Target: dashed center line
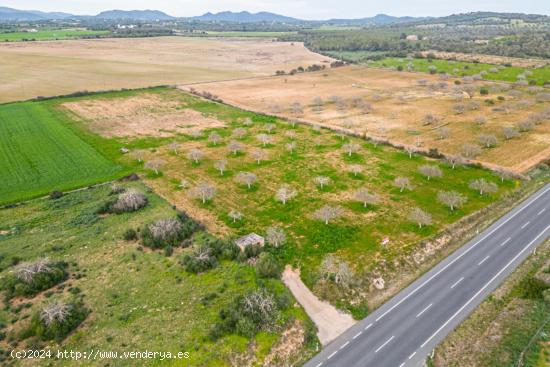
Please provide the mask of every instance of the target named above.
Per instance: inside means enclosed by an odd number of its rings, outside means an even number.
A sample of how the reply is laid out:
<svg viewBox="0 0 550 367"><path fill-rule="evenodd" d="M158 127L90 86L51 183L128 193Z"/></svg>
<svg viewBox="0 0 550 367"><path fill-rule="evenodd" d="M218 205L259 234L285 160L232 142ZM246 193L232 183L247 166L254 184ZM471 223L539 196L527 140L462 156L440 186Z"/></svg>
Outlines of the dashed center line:
<svg viewBox="0 0 550 367"><path fill-rule="evenodd" d="M432 306L432 303L431 303L426 307L421 311L421 312L416 315L416 318L420 317L420 316Z"/></svg>
<svg viewBox="0 0 550 367"><path fill-rule="evenodd" d="M373 324L372 323L368 325L363 329L365 330L369 329Z"/></svg>
<svg viewBox="0 0 550 367"><path fill-rule="evenodd" d="M405 362L404 362L400 364L399 367L403 367L405 364Z"/></svg>
<svg viewBox="0 0 550 367"><path fill-rule="evenodd" d="M347 342L343 344L340 348L340 350L346 347L350 342L351 341L347 341Z"/></svg>
<svg viewBox="0 0 550 367"><path fill-rule="evenodd" d="M489 255L487 256L482 260L478 263L478 266L483 264L487 259L489 259L490 256Z"/></svg>
<svg viewBox="0 0 550 367"><path fill-rule="evenodd" d="M337 352L338 351L334 351L333 353L328 356L327 360L332 358Z"/></svg>
<svg viewBox="0 0 550 367"><path fill-rule="evenodd" d="M359 332L352 338L355 339L362 334L362 331Z"/></svg>
<svg viewBox="0 0 550 367"><path fill-rule="evenodd" d="M388 340L375 350L375 354L376 353L382 349L384 347L392 340L394 339L394 336L391 336Z"/></svg>
<svg viewBox="0 0 550 367"><path fill-rule="evenodd" d="M409 360L413 358L416 354L417 352L416 351L412 353L408 358Z"/></svg>
<svg viewBox="0 0 550 367"><path fill-rule="evenodd" d="M530 221L528 221L520 227L522 228L520 229L523 229L529 225L530 223Z"/></svg>
<svg viewBox="0 0 550 367"><path fill-rule="evenodd" d="M503 243L502 242L500 246L503 246L508 243L511 239L511 237L508 237Z"/></svg>
<svg viewBox="0 0 550 367"><path fill-rule="evenodd" d="M541 215L546 209L547 208L543 208L542 210L537 213L537 215Z"/></svg>
<svg viewBox="0 0 550 367"><path fill-rule="evenodd" d="M316 367L320 367L323 363L324 362L320 362L320 363L316 365Z"/></svg>
<svg viewBox="0 0 550 367"><path fill-rule="evenodd" d="M451 286L450 288L452 289L457 285L463 280L464 280L464 277L462 277L452 285Z"/></svg>

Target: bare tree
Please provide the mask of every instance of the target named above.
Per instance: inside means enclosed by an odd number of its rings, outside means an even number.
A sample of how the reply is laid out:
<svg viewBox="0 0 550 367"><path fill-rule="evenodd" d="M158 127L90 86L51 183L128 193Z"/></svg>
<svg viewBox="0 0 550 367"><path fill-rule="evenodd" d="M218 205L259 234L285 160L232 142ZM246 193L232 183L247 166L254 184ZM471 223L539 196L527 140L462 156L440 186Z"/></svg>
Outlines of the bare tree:
<svg viewBox="0 0 550 367"><path fill-rule="evenodd" d="M438 132L439 139L448 139L451 135L451 129L447 127L443 126L443 127L438 128L437 132Z"/></svg>
<svg viewBox="0 0 550 367"><path fill-rule="evenodd" d="M466 160L460 155L450 155L448 156L447 157L447 162L450 164L452 169L455 169L456 166L460 166L466 163Z"/></svg>
<svg viewBox="0 0 550 367"><path fill-rule="evenodd" d="M336 219L342 216L343 215L343 211L341 207L337 206L335 207L327 205L323 207L314 212L314 218L320 220L321 220L326 224L328 224L331 220Z"/></svg>
<svg viewBox="0 0 550 367"><path fill-rule="evenodd" d="M275 124L271 123L269 123L265 125L265 130L269 133L267 134L271 134L275 128L276 127Z"/></svg>
<svg viewBox="0 0 550 367"><path fill-rule="evenodd" d="M235 140L233 140L229 143L228 147L230 151L231 152L235 155L236 155L243 150L243 145L239 142Z"/></svg>
<svg viewBox="0 0 550 367"><path fill-rule="evenodd" d="M195 164L198 164L203 157L203 154L201 150L194 148L189 151L187 157L188 155L188 159L192 160Z"/></svg>
<svg viewBox="0 0 550 367"><path fill-rule="evenodd" d="M281 227L275 226L271 226L266 229L266 239L269 244L274 247L279 247L284 244L286 240L286 236L284 231Z"/></svg>
<svg viewBox="0 0 550 367"><path fill-rule="evenodd" d="M343 149L347 152L348 156L352 157L352 154L358 152L360 148L360 145L356 143L351 143L351 142L343 145Z"/></svg>
<svg viewBox="0 0 550 367"><path fill-rule="evenodd" d="M170 238L174 238L182 229L182 225L180 221L175 218L171 218L167 219L162 219L150 224L148 228L150 232L152 237L157 240L164 241Z"/></svg>
<svg viewBox="0 0 550 367"><path fill-rule="evenodd" d="M464 157L470 158L474 158L481 153L481 149L478 145L474 144L467 143L462 146L462 153Z"/></svg>
<svg viewBox="0 0 550 367"><path fill-rule="evenodd" d="M497 144L498 140L497 140L496 136L488 134L480 134L478 138L481 144L482 144L486 147L484 148L489 148L493 147Z"/></svg>
<svg viewBox="0 0 550 367"><path fill-rule="evenodd" d="M233 137L237 139L241 139L245 136L247 132L245 128L237 128L233 130L232 135Z"/></svg>
<svg viewBox="0 0 550 367"><path fill-rule="evenodd" d="M180 146L181 145L177 142L173 142L169 144L169 149L173 151L175 153L173 154L178 154L178 150Z"/></svg>
<svg viewBox="0 0 550 367"><path fill-rule="evenodd" d="M251 189L252 185L257 181L257 177L256 174L249 172L239 172L237 176L236 177L236 181L241 184L246 185L248 189Z"/></svg>
<svg viewBox="0 0 550 367"><path fill-rule="evenodd" d="M423 119L423 125L430 125L438 123L440 120L440 118L431 113L429 113L425 115Z"/></svg>
<svg viewBox="0 0 550 367"><path fill-rule="evenodd" d="M202 202L204 204L215 196L216 192L216 188L212 184L202 181L204 182L199 182L190 192L191 196L197 198L199 198Z"/></svg>
<svg viewBox="0 0 550 367"><path fill-rule="evenodd" d="M267 145L271 144L271 138L269 135L265 134L259 134L258 133L257 138L261 143L264 148Z"/></svg>
<svg viewBox="0 0 550 367"><path fill-rule="evenodd" d="M220 175L223 176L227 166L228 162L226 159L223 159L216 161L214 164L215 169L219 171L220 171Z"/></svg>
<svg viewBox="0 0 550 367"><path fill-rule="evenodd" d="M357 201L361 202L365 208L370 204L373 205L379 202L379 198L378 195L371 193L368 189L364 188L361 188L354 192L354 199Z"/></svg>
<svg viewBox="0 0 550 367"><path fill-rule="evenodd" d="M283 203L283 206L288 201L292 199L297 195L297 191L290 187L286 185L280 187L277 192L276 195L277 200L278 200Z"/></svg>
<svg viewBox="0 0 550 367"><path fill-rule="evenodd" d="M145 155L145 151L143 150L135 150L130 153L130 155L131 157L136 160L140 163L144 161L143 160Z"/></svg>
<svg viewBox="0 0 550 367"><path fill-rule="evenodd" d="M418 170L422 175L426 176L429 181L432 177L442 177L442 172L439 168L438 166L437 166L424 165L420 166Z"/></svg>
<svg viewBox="0 0 550 367"><path fill-rule="evenodd" d="M469 185L470 188L479 191L480 195L482 195L485 193L493 193L498 191L498 187L495 183L491 182L487 182L485 179L481 178L482 179L477 179L470 182Z"/></svg>
<svg viewBox="0 0 550 367"><path fill-rule="evenodd" d="M349 170L354 176L355 177L363 171L363 167L361 165L355 164L354 165L350 165L348 168Z"/></svg>
<svg viewBox="0 0 550 367"><path fill-rule="evenodd" d="M394 181L394 185L400 189L400 192L403 192L405 189L412 190L412 186L410 182L409 178L403 177L396 177Z"/></svg>
<svg viewBox="0 0 550 367"><path fill-rule="evenodd" d="M464 204L467 200L465 196L455 191L440 191L437 196L438 201L443 204L449 207L452 211L456 208L458 208Z"/></svg>
<svg viewBox="0 0 550 367"><path fill-rule="evenodd" d="M354 278L353 273L350 268L348 264L344 261L340 261L336 272L334 276L334 282L339 285L347 288L348 287L350 286Z"/></svg>
<svg viewBox="0 0 550 367"><path fill-rule="evenodd" d="M211 144L215 145L219 144L221 140L221 136L216 132L211 132L209 135L208 140Z"/></svg>
<svg viewBox="0 0 550 367"><path fill-rule="evenodd" d="M31 283L37 274L43 273L51 271L50 262L48 258L42 258L32 262L25 262L21 263L16 266L14 274L16 278L26 283Z"/></svg>
<svg viewBox="0 0 550 367"><path fill-rule="evenodd" d="M40 313L40 319L47 328L55 322L63 323L71 313L71 309L70 305L60 301L55 301L43 307Z"/></svg>
<svg viewBox="0 0 550 367"><path fill-rule="evenodd" d="M144 166L146 169L150 169L155 171L155 174L159 175L159 172L165 164L165 161L160 159L154 159L150 161L147 161Z"/></svg>
<svg viewBox="0 0 550 367"><path fill-rule="evenodd" d="M147 197L143 193L136 189L132 188L120 194L116 202L112 207L115 212L127 212L136 211L146 206L148 202Z"/></svg>
<svg viewBox="0 0 550 367"><path fill-rule="evenodd" d="M506 140L510 140L511 139L519 136L520 135L518 131L515 128L511 127L504 127L503 130L503 134Z"/></svg>
<svg viewBox="0 0 550 367"><path fill-rule="evenodd" d="M296 148L296 142L294 141L291 142L286 144L285 146L287 151L291 153L292 154Z"/></svg>
<svg viewBox="0 0 550 367"><path fill-rule="evenodd" d="M485 116L477 116L474 121L477 125L484 125L486 122L487 121Z"/></svg>
<svg viewBox="0 0 550 367"><path fill-rule="evenodd" d="M231 210L228 214L229 218L231 218L233 223L234 223L241 220L243 215L242 214L242 213L236 210Z"/></svg>
<svg viewBox="0 0 550 367"><path fill-rule="evenodd" d="M416 150L414 146L407 146L405 149L405 150L409 156L409 157L411 160L413 155L416 151Z"/></svg>
<svg viewBox="0 0 550 367"><path fill-rule="evenodd" d="M317 176L314 178L314 182L320 186L322 190L326 185L330 184L331 180L329 177L325 176Z"/></svg>
<svg viewBox="0 0 550 367"><path fill-rule="evenodd" d="M254 150L251 155L252 155L253 159L257 162L258 166L263 160L267 160L268 156L268 155L264 150L258 149L256 150Z"/></svg>
<svg viewBox="0 0 550 367"><path fill-rule="evenodd" d="M431 225L432 223L432 216L423 210L417 207L414 207L409 214L409 220L410 220L418 224L419 228L422 228L423 225Z"/></svg>

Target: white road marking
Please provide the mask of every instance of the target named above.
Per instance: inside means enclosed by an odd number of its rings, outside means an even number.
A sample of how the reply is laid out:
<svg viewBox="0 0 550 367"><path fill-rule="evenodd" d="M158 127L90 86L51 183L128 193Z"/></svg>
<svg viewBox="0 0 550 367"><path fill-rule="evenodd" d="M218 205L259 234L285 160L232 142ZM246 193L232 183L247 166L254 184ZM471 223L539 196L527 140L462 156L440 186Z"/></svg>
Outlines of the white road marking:
<svg viewBox="0 0 550 367"><path fill-rule="evenodd" d="M550 229L550 225L549 225L541 232L527 245L511 260L492 278L471 298L458 310L437 330L421 345L421 349L428 343L444 328L461 312L480 294L499 276L515 261L541 236L549 229Z"/></svg>
<svg viewBox="0 0 550 367"><path fill-rule="evenodd" d="M320 367L323 363L324 362L320 362L320 363L316 365L316 367Z"/></svg>
<svg viewBox="0 0 550 367"><path fill-rule="evenodd" d="M355 339L362 334L362 331L359 332L352 338Z"/></svg>
<svg viewBox="0 0 550 367"><path fill-rule="evenodd" d="M411 359L415 356L417 352L416 351L414 352L410 355L408 359L410 360Z"/></svg>
<svg viewBox="0 0 550 367"><path fill-rule="evenodd" d="M490 256L489 255L487 256L482 260L478 263L478 266L482 264L488 259L489 259Z"/></svg>
<svg viewBox="0 0 550 367"><path fill-rule="evenodd" d="M399 367L403 367L405 364L405 362L401 363Z"/></svg>
<svg viewBox="0 0 550 367"><path fill-rule="evenodd" d="M375 354L376 353L382 349L384 347L392 340L394 339L394 336L391 336L389 339L378 348L375 350Z"/></svg>
<svg viewBox="0 0 550 367"><path fill-rule="evenodd" d="M438 271L416 288L394 305L377 318L376 317L376 321L378 321L414 294L425 285L438 275L465 255L483 241L505 224L515 217L517 215L528 207L539 198L545 194L550 190L550 186L537 196L533 198L516 212L489 232L478 241Z"/></svg>
<svg viewBox="0 0 550 367"><path fill-rule="evenodd" d="M343 344L340 348L340 350L346 347L350 342L351 341L347 341L347 342Z"/></svg>
<svg viewBox="0 0 550 367"><path fill-rule="evenodd" d="M521 226L521 229L523 229L529 225L530 221L527 222Z"/></svg>
<svg viewBox="0 0 550 367"><path fill-rule="evenodd" d="M511 239L511 237L509 237L499 246L503 246L508 243Z"/></svg>
<svg viewBox="0 0 550 367"><path fill-rule="evenodd" d="M432 306L432 303L431 303L426 307L421 311L421 312L416 315L416 319L417 318L420 316Z"/></svg>
<svg viewBox="0 0 550 367"><path fill-rule="evenodd" d="M337 352L338 351L335 351L330 355L329 356L327 359L327 360L332 358Z"/></svg>
<svg viewBox="0 0 550 367"><path fill-rule="evenodd" d="M539 211L537 215L541 215L546 209L547 208L544 208L540 211Z"/></svg>
<svg viewBox="0 0 550 367"><path fill-rule="evenodd" d="M461 282L464 278L465 277L462 277L452 285L451 286L450 288L452 289Z"/></svg>
<svg viewBox="0 0 550 367"><path fill-rule="evenodd" d="M372 323L368 325L363 329L365 330L369 329L373 324Z"/></svg>

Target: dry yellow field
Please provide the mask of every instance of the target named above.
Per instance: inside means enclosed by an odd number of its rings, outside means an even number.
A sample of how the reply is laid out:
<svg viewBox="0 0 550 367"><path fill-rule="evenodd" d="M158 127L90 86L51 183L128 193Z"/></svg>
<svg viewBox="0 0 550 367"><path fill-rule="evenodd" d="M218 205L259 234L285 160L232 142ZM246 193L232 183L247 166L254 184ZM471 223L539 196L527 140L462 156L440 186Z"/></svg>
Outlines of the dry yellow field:
<svg viewBox="0 0 550 367"><path fill-rule="evenodd" d="M482 150L477 159L484 163L502 166L517 172L523 172L550 156L550 125L548 120L550 103L539 99L548 92L538 87L512 88L509 84L480 81L454 85L454 79L441 80L439 76L350 66L318 72L298 74L293 76L269 77L182 86L186 90L206 91L218 95L224 102L246 109L339 128L404 145L413 145L423 149L436 148L443 153L460 154L465 143L481 145L480 135L494 135L497 139L496 146ZM520 122L535 117L539 119L530 131L522 132L514 139L505 139L503 129L508 126L516 129ZM450 137L441 140L441 128L450 129ZM479 90L483 85L488 87L489 95L480 95ZM431 124L423 123L428 114L436 118ZM463 92L464 88L475 91L472 97ZM475 123L480 118L484 118L484 124ZM462 106L465 111L457 112L457 106Z"/></svg>
<svg viewBox="0 0 550 367"><path fill-rule="evenodd" d="M271 75L278 70L290 70L299 66L328 63L332 59L310 52L300 43L273 42L269 39L217 39L170 37L152 38L79 40L0 43L0 103L33 98L39 96L52 96L86 90L91 91L177 84Z"/></svg>

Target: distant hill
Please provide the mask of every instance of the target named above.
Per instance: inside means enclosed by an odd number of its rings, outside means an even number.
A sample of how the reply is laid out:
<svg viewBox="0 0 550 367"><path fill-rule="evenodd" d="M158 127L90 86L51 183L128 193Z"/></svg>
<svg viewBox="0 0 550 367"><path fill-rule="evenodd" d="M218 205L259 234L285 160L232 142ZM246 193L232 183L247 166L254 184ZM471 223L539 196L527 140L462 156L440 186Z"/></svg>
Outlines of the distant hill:
<svg viewBox="0 0 550 367"><path fill-rule="evenodd" d="M189 18L190 19L202 21L213 21L236 22L242 23L263 22L279 22L283 23L294 22L300 22L301 20L295 18L289 17L267 12L251 13L246 11L238 12L224 11L226 12L214 13L209 12L203 15Z"/></svg>
<svg viewBox="0 0 550 367"><path fill-rule="evenodd" d="M110 10L108 11L104 11L95 16L96 18L107 19L124 19L152 21L155 20L169 20L175 18L161 11L155 10L134 10L130 11L118 10Z"/></svg>
<svg viewBox="0 0 550 367"><path fill-rule="evenodd" d="M356 19L331 19L325 22L332 24L336 24L359 25L381 25L401 23L405 23L424 20L431 19L430 17L412 17L408 16L400 17L391 16L384 14L378 14L373 17L369 17Z"/></svg>
<svg viewBox="0 0 550 367"><path fill-rule="evenodd" d="M21 10L5 7L0 7L0 22L19 21L35 21L49 19L64 19L72 17L72 15L67 13L55 12L50 13L38 11L28 10Z"/></svg>
<svg viewBox="0 0 550 367"><path fill-rule="evenodd" d="M447 16L429 19L426 23L438 23L450 25L491 25L508 23L512 20L521 20L525 22L544 23L550 23L550 16L535 14L513 13L485 12L471 12L469 13L455 14Z"/></svg>

